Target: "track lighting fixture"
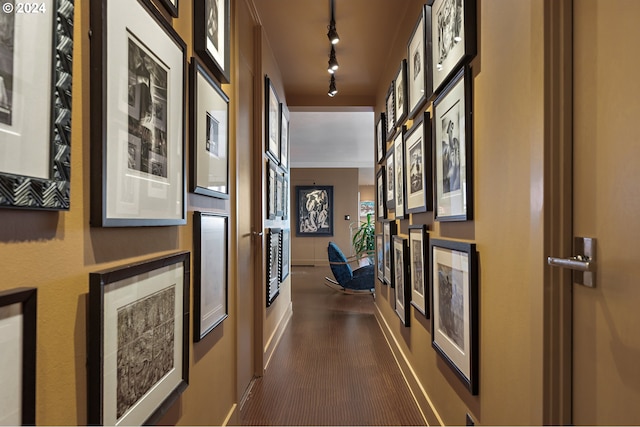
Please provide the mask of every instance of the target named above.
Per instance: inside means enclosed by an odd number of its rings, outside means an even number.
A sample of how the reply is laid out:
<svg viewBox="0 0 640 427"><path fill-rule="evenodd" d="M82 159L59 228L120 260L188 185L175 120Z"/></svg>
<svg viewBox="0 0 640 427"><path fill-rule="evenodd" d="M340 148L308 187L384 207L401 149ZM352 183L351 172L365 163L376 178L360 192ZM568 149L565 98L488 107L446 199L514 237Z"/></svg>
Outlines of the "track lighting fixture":
<svg viewBox="0 0 640 427"><path fill-rule="evenodd" d="M330 97L334 97L338 92L336 85L335 77L333 74L331 77L328 94Z"/></svg>
<svg viewBox="0 0 640 427"><path fill-rule="evenodd" d="M334 13L334 0L330 0L330 7L331 17L330 24L328 27L328 31L327 35L331 43L335 45L339 42L339 36L336 30L335 20Z"/></svg>
<svg viewBox="0 0 640 427"><path fill-rule="evenodd" d="M331 74L332 74L337 70L338 70L339 66L338 62L336 58L336 55L334 46L332 44L328 63L328 67L327 71Z"/></svg>

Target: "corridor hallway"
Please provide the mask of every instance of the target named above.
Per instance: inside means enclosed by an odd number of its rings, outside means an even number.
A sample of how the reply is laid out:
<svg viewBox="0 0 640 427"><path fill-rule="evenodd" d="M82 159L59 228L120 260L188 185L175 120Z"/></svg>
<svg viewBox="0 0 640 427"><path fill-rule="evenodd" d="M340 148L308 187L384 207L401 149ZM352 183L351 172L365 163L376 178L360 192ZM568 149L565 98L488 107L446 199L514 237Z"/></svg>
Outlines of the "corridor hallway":
<svg viewBox="0 0 640 427"><path fill-rule="evenodd" d="M256 381L241 413L240 420L241 425L426 425L397 365L374 315L374 302L371 295L344 295L323 285L323 277L331 274L329 267L292 267L292 288L293 316L283 335L264 376Z"/></svg>

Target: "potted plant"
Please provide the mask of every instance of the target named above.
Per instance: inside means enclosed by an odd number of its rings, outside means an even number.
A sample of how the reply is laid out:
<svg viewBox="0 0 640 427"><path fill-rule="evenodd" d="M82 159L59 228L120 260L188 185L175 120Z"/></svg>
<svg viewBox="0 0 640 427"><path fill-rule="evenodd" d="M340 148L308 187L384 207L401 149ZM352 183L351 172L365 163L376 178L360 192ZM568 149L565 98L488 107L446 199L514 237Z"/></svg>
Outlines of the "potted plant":
<svg viewBox="0 0 640 427"><path fill-rule="evenodd" d="M352 238L352 243L355 254L358 258L368 257L370 263L373 263L373 258L375 251L375 222L372 221L372 214L368 213L365 221L361 221L357 229Z"/></svg>

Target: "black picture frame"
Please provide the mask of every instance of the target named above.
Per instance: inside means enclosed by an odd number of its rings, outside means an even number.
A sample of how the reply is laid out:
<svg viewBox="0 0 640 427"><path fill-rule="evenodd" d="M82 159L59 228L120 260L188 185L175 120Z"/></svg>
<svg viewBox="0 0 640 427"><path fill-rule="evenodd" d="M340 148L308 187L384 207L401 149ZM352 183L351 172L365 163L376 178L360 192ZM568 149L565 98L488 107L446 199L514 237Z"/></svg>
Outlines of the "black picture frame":
<svg viewBox="0 0 640 427"><path fill-rule="evenodd" d="M403 132L403 140L405 151L404 155L406 171L405 176L405 187L406 199L405 209L407 213L418 213L433 210L433 194L432 131L430 113L427 111L421 115L417 116L411 128Z"/></svg>
<svg viewBox="0 0 640 427"><path fill-rule="evenodd" d="M6 105L0 106L0 122L9 128L0 132L0 150L9 168L0 167L0 208L12 208L57 211L69 210L70 204L72 78L73 53L74 0L53 0L54 11L48 11L37 20L27 19L30 14L6 13L8 20L25 20L21 25L34 28L28 32L38 42L35 49L28 48L12 52L11 58L3 58L3 63L11 63L11 71L0 67L0 84L4 92L9 92L10 99ZM31 82L28 86L29 94L15 94L11 89L14 74L19 75L22 70L13 70L14 56L29 57L20 63L33 63L42 71L38 84ZM41 159L42 171L33 170L33 157L25 155L10 156L4 149L4 144L10 144L13 148L39 144L31 148L31 152L46 152ZM16 117L14 97L21 96L23 108L17 113L29 118L21 124L13 121L12 117ZM51 28L48 41L36 35L36 30L46 28ZM23 164L17 158L29 159Z"/></svg>
<svg viewBox="0 0 640 427"><path fill-rule="evenodd" d="M199 342L210 332L223 322L228 316L228 277L229 219L227 214L194 211L194 299L193 336L194 342Z"/></svg>
<svg viewBox="0 0 640 427"><path fill-rule="evenodd" d="M167 411L187 387L189 374L190 252L180 252L89 274L89 284L87 342L87 423L91 425L132 425L155 424ZM146 332L151 334L151 339L138 338ZM151 358L148 352L155 352L155 357ZM132 328L132 324L145 327Z"/></svg>
<svg viewBox="0 0 640 427"><path fill-rule="evenodd" d="M179 0L159 0L159 1L172 17L177 18L178 16L178 6Z"/></svg>
<svg viewBox="0 0 640 427"><path fill-rule="evenodd" d="M190 65L190 112L189 123L190 157L190 191L194 193L222 199L229 199L229 98L217 83L202 61L196 57L192 57Z"/></svg>
<svg viewBox="0 0 640 427"><path fill-rule="evenodd" d="M378 120L376 124L376 132L375 130L376 137L376 160L378 164L383 164L385 160L386 156L386 116L384 112L381 112Z"/></svg>
<svg viewBox="0 0 640 427"><path fill-rule="evenodd" d="M8 424L19 425L35 425L36 421L36 356L37 334L37 288L21 287L0 292L0 324L2 333L0 337L3 344L2 350L4 355L2 368L3 388L15 388L16 395L13 402L0 402L3 417ZM5 381L9 377L13 380L14 385ZM16 355L15 359L9 355ZM22 330L18 333L16 329ZM15 406L10 405L15 402Z"/></svg>
<svg viewBox="0 0 640 427"><path fill-rule="evenodd" d="M290 272L290 229L283 229L281 233L281 238L279 258L279 282L283 283L285 279L289 276Z"/></svg>
<svg viewBox="0 0 640 427"><path fill-rule="evenodd" d="M392 288L395 287L393 273L393 257L392 242L393 236L397 234L397 225L395 220L386 220L382 222L383 234L383 246L384 276L384 283L390 285Z"/></svg>
<svg viewBox="0 0 640 427"><path fill-rule="evenodd" d="M465 66L459 72L433 104L434 121L433 126L434 202L435 219L439 221L465 221L473 219L473 173L472 162L473 158L472 145L472 79L470 68Z"/></svg>
<svg viewBox="0 0 640 427"><path fill-rule="evenodd" d="M221 83L230 83L230 0L194 0L193 5L193 47L195 52L203 61Z"/></svg>
<svg viewBox="0 0 640 427"><path fill-rule="evenodd" d="M280 161L280 165L286 173L289 169L289 154L290 150L289 121L290 115L289 111L287 107L284 103L280 103L280 152L279 157Z"/></svg>
<svg viewBox="0 0 640 427"><path fill-rule="evenodd" d="M278 172L277 167L273 160L267 159L267 196L266 200L267 206L267 214L266 218L270 220L275 220L277 213L277 178Z"/></svg>
<svg viewBox="0 0 640 427"><path fill-rule="evenodd" d="M289 204L290 194L289 187L290 189L289 180L289 175L285 173L282 177L283 188L282 189L282 204L283 210L282 215L282 219L285 220L289 219L289 214L290 208Z"/></svg>
<svg viewBox="0 0 640 427"><path fill-rule="evenodd" d="M386 131L386 141L390 141L395 134L396 130L395 105L395 81L392 81L387 91L385 99L385 103Z"/></svg>
<svg viewBox="0 0 640 427"><path fill-rule="evenodd" d="M405 168L404 153L403 134L407 128L403 126L402 132L397 133L393 143L394 155L394 168L395 172L394 183L395 188L394 193L395 219L403 219L406 217L405 204L406 197L405 184Z"/></svg>
<svg viewBox="0 0 640 427"><path fill-rule="evenodd" d="M186 224L185 96L186 84L186 45L177 33L149 0L92 0L90 11L92 32L90 64L91 118L90 225L103 227L168 226ZM115 88L128 88L128 103L121 102L122 91Z"/></svg>
<svg viewBox="0 0 640 427"><path fill-rule="evenodd" d="M267 234L267 268L266 275L267 279L266 286L266 306L270 307L278 296L280 292L280 280L281 250L280 246L282 229L278 228L269 228Z"/></svg>
<svg viewBox="0 0 640 427"><path fill-rule="evenodd" d="M394 80L394 92L395 122L397 127L401 127L405 122L408 116L407 87L407 59L402 59L398 70L396 73Z"/></svg>
<svg viewBox="0 0 640 427"><path fill-rule="evenodd" d="M431 8L424 5L421 10L411 35L407 44L407 98L408 118L413 118L422 111L428 99L430 99L433 93L432 80L431 55L431 40L428 36L431 32Z"/></svg>
<svg viewBox="0 0 640 427"><path fill-rule="evenodd" d="M409 272L407 239L396 234L393 238L393 270L395 290L395 311L404 326L406 327L410 326L410 311L409 306L411 298L410 277Z"/></svg>
<svg viewBox="0 0 640 427"><path fill-rule="evenodd" d="M429 235L425 224L418 224L408 226L409 264L410 268L411 296L411 305L419 312L427 318L430 316L429 263L429 257L428 253L429 245Z"/></svg>
<svg viewBox="0 0 640 427"><path fill-rule="evenodd" d="M312 186L296 186L296 204L297 208L296 237L313 237L324 236L328 237L333 236L334 223L333 204L333 186L323 186L316 185Z"/></svg>
<svg viewBox="0 0 640 427"><path fill-rule="evenodd" d="M384 245L383 236L381 232L380 234L376 234L376 267L377 277L378 281L382 283L382 284L386 284L384 280Z"/></svg>
<svg viewBox="0 0 640 427"><path fill-rule="evenodd" d="M386 193L385 198L386 208L391 211L395 210L395 148L393 144L388 148L386 156L385 173L385 181L386 179L385 187Z"/></svg>
<svg viewBox="0 0 640 427"><path fill-rule="evenodd" d="M269 158L278 164L280 163L280 142L281 138L280 121L281 117L279 96L270 78L265 75L265 149Z"/></svg>
<svg viewBox="0 0 640 427"><path fill-rule="evenodd" d="M431 274L431 294L433 309L431 318L432 346L462 382L472 395L478 395L479 354L478 295L478 264L475 244L441 239L430 239L429 246Z"/></svg>
<svg viewBox="0 0 640 427"><path fill-rule="evenodd" d="M381 166L378 170L376 174L376 218L379 220L383 220L387 218L386 199L386 178L385 167Z"/></svg>

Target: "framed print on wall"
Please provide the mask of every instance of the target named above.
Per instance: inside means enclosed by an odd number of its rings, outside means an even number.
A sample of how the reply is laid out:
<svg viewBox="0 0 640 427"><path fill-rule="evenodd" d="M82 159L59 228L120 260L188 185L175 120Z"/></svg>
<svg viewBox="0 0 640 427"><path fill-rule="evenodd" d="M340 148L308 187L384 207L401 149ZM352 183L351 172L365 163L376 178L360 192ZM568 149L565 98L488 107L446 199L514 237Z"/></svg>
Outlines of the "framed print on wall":
<svg viewBox="0 0 640 427"><path fill-rule="evenodd" d="M386 184L385 182L386 190L386 196L385 201L387 209L391 210L395 210L395 160L394 156L395 152L393 144L389 149L387 153L386 166L385 170L386 176Z"/></svg>
<svg viewBox="0 0 640 427"><path fill-rule="evenodd" d="M70 206L70 162L74 6L74 0L46 0L37 4L40 13L37 18L31 13L23 13L30 4L7 1L3 5L15 10L11 13L0 13L0 26L4 29L0 47L0 154L0 207L51 210L68 210Z"/></svg>
<svg viewBox="0 0 640 427"><path fill-rule="evenodd" d="M432 72L432 86L435 95L439 94L454 75L462 64L467 64L477 54L476 25L476 0L429 0L431 12L431 30L427 35L431 42L432 58L431 66Z"/></svg>
<svg viewBox="0 0 640 427"><path fill-rule="evenodd" d="M221 83L230 83L230 4L229 0L194 0L193 9L193 26L194 32L193 36L194 50Z"/></svg>
<svg viewBox="0 0 640 427"><path fill-rule="evenodd" d="M146 0L93 0L91 4L91 24L93 32L91 47L91 225L104 227L181 225L186 223L185 181L185 89L186 45L153 5Z"/></svg>
<svg viewBox="0 0 640 427"><path fill-rule="evenodd" d="M278 165L280 161L280 103L276 90L268 76L265 76L265 130L266 152Z"/></svg>
<svg viewBox="0 0 640 427"><path fill-rule="evenodd" d="M296 186L297 219L296 236L300 237L313 236L333 236L333 186Z"/></svg>
<svg viewBox="0 0 640 427"><path fill-rule="evenodd" d="M193 336L195 342L202 340L205 336L228 317L228 246L229 242L228 221L228 216L224 215L195 211L194 216L194 314L193 318L194 330Z"/></svg>
<svg viewBox="0 0 640 427"><path fill-rule="evenodd" d="M433 309L431 324L432 330L432 346L451 368L473 395L478 395L478 347L478 290L477 257L475 244L437 239L431 239L429 243Z"/></svg>
<svg viewBox="0 0 640 427"><path fill-rule="evenodd" d="M435 219L441 221L465 221L473 218L472 152L471 95L471 79L469 67L463 67L445 90L434 102L434 131L435 205Z"/></svg>
<svg viewBox="0 0 640 427"><path fill-rule="evenodd" d="M36 419L36 341L37 319L37 288L17 288L0 292L0 343L2 343L2 364L0 368L0 383L2 387L0 394L0 425L35 425Z"/></svg>
<svg viewBox="0 0 640 427"><path fill-rule="evenodd" d="M290 272L290 229L283 229L281 233L280 257L279 258L280 263L279 270L279 280L281 284L285 279L289 276Z"/></svg>
<svg viewBox="0 0 640 427"><path fill-rule="evenodd" d="M430 271L428 268L428 235L425 224L408 226L409 236L408 242L409 246L409 253L411 300L411 304L421 313L428 318L430 314L428 284L428 274Z"/></svg>
<svg viewBox="0 0 640 427"><path fill-rule="evenodd" d="M284 200L283 196L284 192L284 177L282 173L276 171L276 176L275 180L276 186L276 192L275 197L276 201L275 206L276 204L276 217L282 218L284 214Z"/></svg>
<svg viewBox="0 0 640 427"><path fill-rule="evenodd" d="M404 186L405 178L404 150L403 141L403 134L401 132L397 134L393 144L394 150L394 164L395 176L394 180L395 186L395 193L394 197L395 201L395 219L405 219L405 190Z"/></svg>
<svg viewBox="0 0 640 427"><path fill-rule="evenodd" d="M376 125L376 146L377 160L378 164L384 163L386 152L386 116L384 112L381 112L378 121Z"/></svg>
<svg viewBox="0 0 640 427"><path fill-rule="evenodd" d="M162 4L172 17L178 17L178 0L160 0L161 5Z"/></svg>
<svg viewBox="0 0 640 427"><path fill-rule="evenodd" d="M376 198L377 220L383 220L387 218L386 203L386 178L385 167L381 166L378 171L376 175Z"/></svg>
<svg viewBox="0 0 640 427"><path fill-rule="evenodd" d="M395 88L394 91L395 118L396 126L402 126L407 117L407 98L406 94L407 70L407 63L406 59L403 59L397 72L394 81Z"/></svg>
<svg viewBox="0 0 640 427"><path fill-rule="evenodd" d="M407 45L407 101L408 117L412 118L418 114L422 109L428 98L430 98L432 93L431 60L431 47L427 36L431 31L431 8L425 5L422 9Z"/></svg>
<svg viewBox="0 0 640 427"><path fill-rule="evenodd" d="M188 252L182 252L137 263L91 273L88 303L87 365L88 385L87 402L88 406L87 423L93 425L132 425L153 424L157 422L188 385L189 356L189 320L190 256Z"/></svg>
<svg viewBox="0 0 640 427"><path fill-rule="evenodd" d="M280 165L285 171L289 171L289 112L286 106L282 103L280 103L280 112L281 110L280 119Z"/></svg>
<svg viewBox="0 0 640 427"><path fill-rule="evenodd" d="M386 119L386 140L389 141L393 136L395 132L396 119L395 118L395 82L392 81L387 92L385 106L386 104L386 111L385 115Z"/></svg>
<svg viewBox="0 0 640 427"><path fill-rule="evenodd" d="M276 208L277 204L276 200L277 194L277 174L278 174L276 166L272 160L268 160L267 175L267 215L267 219L273 220L276 219Z"/></svg>
<svg viewBox="0 0 640 427"><path fill-rule="evenodd" d="M410 311L407 305L411 297L411 293L408 264L408 256L407 239L397 236L393 236L393 269L395 289L395 309L396 313L400 318L404 326L409 326L410 322Z"/></svg>
<svg viewBox="0 0 640 427"><path fill-rule="evenodd" d="M383 227L383 246L384 276L384 283L394 287L393 276L392 272L393 260L392 237L397 234L397 225L395 221L391 220L391 221L388 220L382 223Z"/></svg>
<svg viewBox="0 0 640 427"><path fill-rule="evenodd" d="M376 234L376 263L377 279L383 284L385 284L384 279L384 249L383 234Z"/></svg>
<svg viewBox="0 0 640 427"><path fill-rule="evenodd" d="M277 228L272 228L268 230L267 251L267 279L266 306L268 307L272 304L279 294L280 272L280 257L281 229Z"/></svg>
<svg viewBox="0 0 640 427"><path fill-rule="evenodd" d="M407 213L417 213L433 210L433 188L432 147L431 141L432 135L430 115L429 112L424 112L419 121L415 120L412 128L403 133L405 165L406 169L405 174L405 187L406 201L405 208Z"/></svg>
<svg viewBox="0 0 640 427"><path fill-rule="evenodd" d="M229 99L212 77L199 59L194 56L191 60L190 71L191 82L190 99L190 190L195 193L223 199L229 199Z"/></svg>

